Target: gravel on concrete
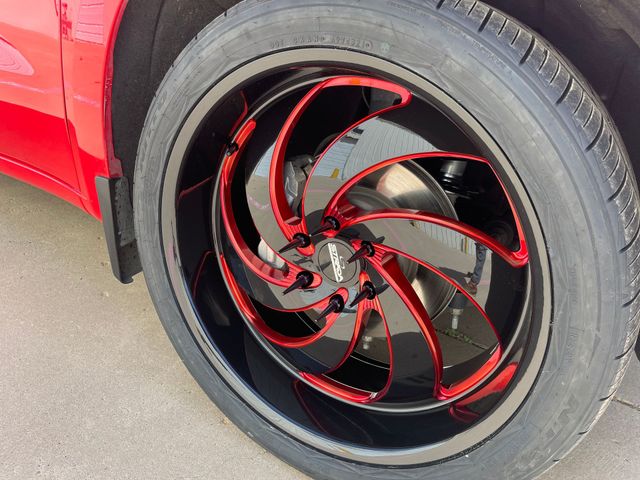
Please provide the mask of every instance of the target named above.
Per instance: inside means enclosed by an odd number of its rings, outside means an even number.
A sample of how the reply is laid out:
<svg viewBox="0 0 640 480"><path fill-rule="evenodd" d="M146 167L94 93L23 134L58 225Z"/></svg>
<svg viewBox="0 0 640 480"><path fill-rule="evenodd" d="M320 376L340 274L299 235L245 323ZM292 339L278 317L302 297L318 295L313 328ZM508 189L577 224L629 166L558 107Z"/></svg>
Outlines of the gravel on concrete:
<svg viewBox="0 0 640 480"><path fill-rule="evenodd" d="M268 453L231 424L203 393L182 364L163 331L148 296L142 275L130 286L120 285L111 274L101 225L78 209L37 190L0 174L0 479L280 479L301 479L306 478ZM543 479L548 480L632 480L640 477L640 363L634 358L628 375L614 402L586 440Z"/></svg>

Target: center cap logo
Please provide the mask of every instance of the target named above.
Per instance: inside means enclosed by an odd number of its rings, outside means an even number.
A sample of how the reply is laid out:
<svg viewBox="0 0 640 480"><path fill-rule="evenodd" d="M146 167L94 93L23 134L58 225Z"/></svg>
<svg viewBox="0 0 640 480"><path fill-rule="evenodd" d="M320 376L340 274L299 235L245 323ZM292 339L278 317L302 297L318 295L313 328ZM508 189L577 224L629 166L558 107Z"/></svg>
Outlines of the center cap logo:
<svg viewBox="0 0 640 480"><path fill-rule="evenodd" d="M335 243L329 243L328 246L331 262L333 268L334 276L336 282L341 283L344 281L343 271L346 267L344 257L339 255L337 247Z"/></svg>
<svg viewBox="0 0 640 480"><path fill-rule="evenodd" d="M350 264L346 261L353 255L354 251L350 244L340 239L329 239L317 245L316 254L314 260L317 266L327 280L334 285L347 286L357 282L360 269L360 262L355 262Z"/></svg>

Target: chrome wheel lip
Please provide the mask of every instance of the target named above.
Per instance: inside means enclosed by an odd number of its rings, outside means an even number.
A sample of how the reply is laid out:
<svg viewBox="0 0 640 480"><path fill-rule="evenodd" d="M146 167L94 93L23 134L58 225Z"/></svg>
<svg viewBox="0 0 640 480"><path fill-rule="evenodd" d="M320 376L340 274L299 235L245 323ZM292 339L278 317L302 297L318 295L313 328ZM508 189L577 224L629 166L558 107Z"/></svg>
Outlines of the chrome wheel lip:
<svg viewBox="0 0 640 480"><path fill-rule="evenodd" d="M226 93L247 79L280 66L312 63L359 65L385 76L400 79L424 93L437 104L444 105L465 125L474 125L473 134L482 145L491 146L492 160L510 182L517 177L507 159L489 135L471 115L434 85L402 67L378 58L359 53L341 50L314 48L281 52L261 58L230 73L202 97L183 124L173 144L162 187L161 224L162 244L167 261L166 268L177 300L187 324L214 368L252 408L271 423L308 445L335 456L365 463L388 465L410 465L430 463L461 453L493 435L514 414L534 383L543 361L549 330L551 308L550 271L546 252L539 247L544 245L544 238L537 222L527 223L528 235L536 252L537 275L545 279L536 287L542 289L540 297L541 304L534 307L540 311L539 333L527 367L521 374L519 380L511 389L510 395L489 415L470 430L463 432L454 439L436 445L388 450L352 446L318 435L290 421L268 407L233 371L217 349L199 320L182 273L175 219L176 188L182 163L191 139L208 112ZM518 205L525 221L536 219L535 212L521 183L517 182L509 188L517 193Z"/></svg>

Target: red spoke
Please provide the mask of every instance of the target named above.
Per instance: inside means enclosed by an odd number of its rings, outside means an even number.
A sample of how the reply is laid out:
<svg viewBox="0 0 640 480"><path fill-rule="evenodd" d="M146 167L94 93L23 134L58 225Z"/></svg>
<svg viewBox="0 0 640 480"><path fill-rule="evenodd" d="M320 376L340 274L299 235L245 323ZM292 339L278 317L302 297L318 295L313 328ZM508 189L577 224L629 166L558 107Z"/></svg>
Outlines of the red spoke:
<svg viewBox="0 0 640 480"><path fill-rule="evenodd" d="M448 387L441 386L438 398L442 400L453 398L468 391L480 383L490 375L498 365L502 357L502 350L500 346L498 346L487 361L473 374L465 379Z"/></svg>
<svg viewBox="0 0 640 480"><path fill-rule="evenodd" d="M519 250L515 252L508 251L512 261L507 260L514 266L522 266L528 262L528 251L525 240L524 231L513 201L510 196L504 184L490 162L484 158L471 155L452 152L425 152L421 153L408 154L380 161L366 168L354 175L336 191L328 203L323 216L337 218L343 229L348 225L353 225L356 221L354 217L357 210L346 200L347 193L359 182L369 175L391 165L411 160L434 158L452 158L480 163L488 166L499 183L508 202L514 219L519 240ZM439 225L447 227L446 222Z"/></svg>
<svg viewBox="0 0 640 480"><path fill-rule="evenodd" d="M371 78L354 76L350 77L342 76L329 79L320 83L310 90L296 106L287 119L276 142L270 167L269 179L270 199L276 222L288 240L291 241L296 233L309 234L305 221L297 216L292 210L287 199L284 187L284 165L287 147L297 124L306 110L322 91L328 88L339 87L367 87L385 90L398 94L401 100L399 104L374 112L357 123L361 123L375 116L395 108L399 108L407 104L411 98L411 93L395 84L388 82ZM308 255L313 254L313 245L299 249L300 253Z"/></svg>
<svg viewBox="0 0 640 480"><path fill-rule="evenodd" d="M389 316L385 315L385 310L378 296L373 299L364 301L368 304L364 308L369 311L374 310L381 316L385 330L389 355L389 372L385 386L379 392L369 392L349 386L344 385L329 377L312 375L301 373L302 377L316 387L345 400L365 404L379 401L388 396L393 395L395 384L406 372L410 363L407 358L399 359L410 356L412 360L420 360L412 352L408 352L395 342L398 338L397 326L403 323L397 320L397 309L389 308ZM417 326L424 323L423 318L428 319L428 315L422 306L420 302L412 304L417 299L411 297L412 286L407 286L408 282L393 259L389 257L376 263L376 270L383 270L387 272L384 276L392 286L388 293L383 293L384 296L398 296L412 314ZM429 354L434 361L434 368L436 380L433 393L438 398L440 389L441 367L440 352L439 345L432 327L424 325L425 335L421 327L420 331L428 345L430 338L432 344L429 348ZM436 353L432 355L432 346ZM397 289L401 289L402 293L398 293ZM410 329L402 333L407 333Z"/></svg>
<svg viewBox="0 0 640 480"><path fill-rule="evenodd" d="M330 372L333 372L339 369L353 353L359 341L367 323L368 317L371 311L376 309L377 303L373 300L366 299L357 306L356 318L356 322L351 339L348 346L339 362L332 368ZM359 278L360 287L361 289L366 282L370 281L368 276L365 272L361 272Z"/></svg>
<svg viewBox="0 0 640 480"><path fill-rule="evenodd" d="M414 320L427 346L433 363L434 383L433 395L438 399L440 389L443 370L442 352L438 338L429 316L420 299L400 268L395 256L377 254L367 259L375 269L389 285ZM407 356L409 354L394 343L398 340L399 333L405 333L410 327L395 318L401 318L402 314L398 309L399 305L390 304L385 308L386 299L391 293L378 295L379 313L383 316L389 346L390 364L389 382L383 391L379 394L378 399L387 395L394 386L394 378L408 366L398 361L400 355Z"/></svg>
<svg viewBox="0 0 640 480"><path fill-rule="evenodd" d="M238 284L223 255L220 260L222 266L223 274L228 284L230 290L240 309L244 315L255 328L266 338L271 342L279 346L286 348L301 348L309 346L324 336L332 327L341 314L335 313L331 314L327 317L325 326L320 330L312 335L301 337L292 337L286 336L274 330L266 324L253 305L249 297L245 292ZM301 312L314 309L321 310L329 303L330 296L310 305L300 308L286 311L294 311ZM346 300L348 297L348 293L346 289L341 289L336 292Z"/></svg>
<svg viewBox="0 0 640 480"><path fill-rule="evenodd" d="M360 340L369 316L372 311L377 311L381 310L379 304L375 298L373 299L366 299L357 305L356 322L351 339L340 361L336 362L335 366L321 376L306 372L300 372L300 376L316 387L324 389L345 400L352 401L358 403L369 403L375 400L379 394L376 392L369 392L344 385L331 378L326 376L340 369L354 352ZM360 287L363 288L365 283L370 281L369 277L365 272L361 272L359 279Z"/></svg>
<svg viewBox="0 0 640 480"><path fill-rule="evenodd" d="M302 378L312 385L319 389L344 400L363 404L372 403L376 398L376 393L372 393L349 386L336 381L328 377L311 374L302 371L300 374Z"/></svg>
<svg viewBox="0 0 640 480"><path fill-rule="evenodd" d="M380 252L381 255L396 255L404 257L424 267L451 285L467 299L472 304L485 320L493 332L499 345L501 344L500 334L486 312L471 294L461 285L455 280L438 268L423 260L382 244L373 243L374 250ZM362 242L354 241L352 243L356 249L360 248Z"/></svg>
<svg viewBox="0 0 640 480"><path fill-rule="evenodd" d="M350 216L345 218L339 218L343 229L356 225L378 220L389 220L400 219L412 221L425 222L447 228L466 236L490 249L502 258L510 265L514 267L523 267L529 262L528 253L524 241L521 241L521 249L515 252L510 250L485 233L476 228L448 217L429 212L404 209L383 209L370 212L359 212L355 213L353 208L349 213Z"/></svg>
<svg viewBox="0 0 640 480"><path fill-rule="evenodd" d="M244 125L238 134L236 141L237 149L225 159L222 169L220 192L221 214L224 226L229 239L236 253L247 267L257 276L263 280L277 286L285 288L292 284L303 269L281 257L288 267L286 270L280 270L266 263L255 254L248 246L244 240L238 228L234 213L231 195L231 182L238 162L256 126L256 122L252 120ZM309 288L314 288L320 285L321 279L320 275L314 274L314 279Z"/></svg>
<svg viewBox="0 0 640 480"><path fill-rule="evenodd" d="M518 365L517 363L511 363L491 381L485 386L473 394L453 404L449 408L449 414L461 422L466 423L470 423L478 419L480 415L469 409L469 405L486 398L491 395L501 393L506 389L516 373Z"/></svg>
<svg viewBox="0 0 640 480"><path fill-rule="evenodd" d="M499 393L505 390L513 378L518 368L518 363L510 363L493 379L475 393L455 403L455 407L464 407L481 400L492 394Z"/></svg>
<svg viewBox="0 0 640 480"><path fill-rule="evenodd" d="M434 368L436 372L436 385L434 396L440 400L444 400L455 397L471 389L480 383L492 373L502 358L502 348L499 334L492 322L482 307L455 281L428 263L412 257L404 255L396 250L382 245L374 244L375 255L367 259L394 289L410 309L426 340L434 360ZM441 385L443 366L442 356L438 339L427 313L412 287L400 269L396 259L395 255L402 255L422 265L459 290L475 307L481 314L494 333L497 342L497 346L487 361L470 376L450 386ZM359 249L362 243L358 241L353 241L354 248ZM381 309L387 330L389 328L387 318ZM393 361L390 376L393 376ZM390 343L390 354L394 349ZM380 397L384 396L385 392L381 392ZM391 381L387 388L391 388Z"/></svg>
<svg viewBox="0 0 640 480"><path fill-rule="evenodd" d="M325 210L324 216L340 216L341 211L349 207L346 196L349 190L366 177L382 169L395 164L407 161L432 158L447 158L473 161L485 164L490 165L488 161L484 158L466 154L451 152L434 151L432 152L413 153L383 160L367 167L354 175L337 190L329 201Z"/></svg>

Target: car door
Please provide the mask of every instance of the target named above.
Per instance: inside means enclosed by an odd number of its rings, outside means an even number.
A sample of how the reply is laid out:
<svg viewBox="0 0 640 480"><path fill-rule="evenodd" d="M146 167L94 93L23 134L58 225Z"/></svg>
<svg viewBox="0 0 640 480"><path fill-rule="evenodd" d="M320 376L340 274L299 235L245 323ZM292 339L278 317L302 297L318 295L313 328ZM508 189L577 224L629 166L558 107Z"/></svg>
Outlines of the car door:
<svg viewBox="0 0 640 480"><path fill-rule="evenodd" d="M11 170L25 166L32 174L49 177L57 183L61 183L70 190L77 190L78 182L66 122L60 42L60 0L0 0L0 171L2 171L2 161L11 164Z"/></svg>

